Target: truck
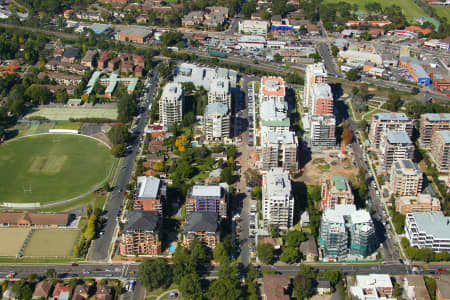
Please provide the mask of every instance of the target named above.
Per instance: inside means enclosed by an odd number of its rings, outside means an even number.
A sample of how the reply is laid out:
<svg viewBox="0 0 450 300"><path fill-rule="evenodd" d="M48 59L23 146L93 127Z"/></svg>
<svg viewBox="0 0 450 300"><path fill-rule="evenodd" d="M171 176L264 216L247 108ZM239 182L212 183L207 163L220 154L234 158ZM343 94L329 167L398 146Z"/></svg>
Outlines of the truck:
<svg viewBox="0 0 450 300"><path fill-rule="evenodd" d="M213 57L224 58L228 57L227 56L227 54L225 53L213 51L209 51L209 53L208 54Z"/></svg>

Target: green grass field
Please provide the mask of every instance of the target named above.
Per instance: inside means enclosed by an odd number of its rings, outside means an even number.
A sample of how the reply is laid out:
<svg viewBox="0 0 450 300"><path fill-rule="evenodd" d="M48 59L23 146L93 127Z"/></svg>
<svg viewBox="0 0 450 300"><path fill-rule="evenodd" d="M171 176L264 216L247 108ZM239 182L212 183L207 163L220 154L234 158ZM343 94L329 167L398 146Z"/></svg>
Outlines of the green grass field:
<svg viewBox="0 0 450 300"><path fill-rule="evenodd" d="M72 198L94 189L98 185L108 176L113 163L113 158L108 148L96 140L82 136L59 134L49 134L22 138L0 145L0 188L1 202L25 203L34 202L47 203Z"/></svg>
<svg viewBox="0 0 450 300"><path fill-rule="evenodd" d="M448 6L444 7L433 7L433 9L437 15L441 17L445 17L447 20L447 22L450 22L450 7Z"/></svg>
<svg viewBox="0 0 450 300"><path fill-rule="evenodd" d="M374 2L378 2L382 7L390 6L395 4L403 9L403 12L406 18L412 18L422 16L427 16L427 14L418 6L411 0L398 0L394 2L387 0L378 0ZM342 1L353 5L356 4L358 5L360 11L366 12L365 6L366 4L374 1L375 0L325 0L324 3L337 3Z"/></svg>
<svg viewBox="0 0 450 300"><path fill-rule="evenodd" d="M31 238L26 247L23 253L23 256L28 257L65 257L73 255L73 247L79 236L79 230L73 229L44 229L40 230L36 230L32 233Z"/></svg>
<svg viewBox="0 0 450 300"><path fill-rule="evenodd" d="M59 120L61 121L68 120L71 118L77 119L82 118L105 118L115 120L117 119L117 109L111 108L112 109L106 108L61 108L43 107L27 115L26 118L33 117L37 116L44 117L50 120Z"/></svg>
<svg viewBox="0 0 450 300"><path fill-rule="evenodd" d="M79 122L56 122L54 129L62 129L75 130L79 130L81 127L81 123Z"/></svg>
<svg viewBox="0 0 450 300"><path fill-rule="evenodd" d="M25 228L0 228L0 239L2 242L0 248L0 256L16 256L23 244L30 230Z"/></svg>

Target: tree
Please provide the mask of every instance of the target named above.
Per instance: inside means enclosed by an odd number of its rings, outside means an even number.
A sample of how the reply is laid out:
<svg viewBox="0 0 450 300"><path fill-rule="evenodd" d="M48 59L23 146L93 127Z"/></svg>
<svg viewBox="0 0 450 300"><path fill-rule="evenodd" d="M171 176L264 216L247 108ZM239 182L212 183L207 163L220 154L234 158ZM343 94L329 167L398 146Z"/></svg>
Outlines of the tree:
<svg viewBox="0 0 450 300"><path fill-rule="evenodd" d="M68 100L68 94L66 90L58 89L55 94L56 97L56 101L59 103L66 103Z"/></svg>
<svg viewBox="0 0 450 300"><path fill-rule="evenodd" d="M32 283L33 283L37 282L38 278L38 277L36 273L31 273L28 278L28 281Z"/></svg>
<svg viewBox="0 0 450 300"><path fill-rule="evenodd" d="M358 80L359 76L358 75L358 71L356 69L352 69L348 71L346 75L347 79L351 81L355 81Z"/></svg>
<svg viewBox="0 0 450 300"><path fill-rule="evenodd" d="M220 176L220 178L221 182L225 182L229 184L231 184L233 183L233 179L232 170L230 166L226 166L226 167L222 169Z"/></svg>
<svg viewBox="0 0 450 300"><path fill-rule="evenodd" d="M280 63L282 62L283 58L279 53L276 53L273 57L275 61L275 62Z"/></svg>
<svg viewBox="0 0 450 300"><path fill-rule="evenodd" d="M231 240L228 235L226 238L217 244L213 251L213 256L215 261L220 263L221 264L226 262L229 263L231 258L231 253L233 248Z"/></svg>
<svg viewBox="0 0 450 300"><path fill-rule="evenodd" d="M108 133L108 137L112 144L123 144L127 143L130 137L130 134L126 125L123 125L117 124L112 126Z"/></svg>
<svg viewBox="0 0 450 300"><path fill-rule="evenodd" d="M163 287L167 287L171 284L172 280L172 274L171 269L166 260L161 258L157 258L159 259L146 260L139 266L139 270L138 272L137 279L143 286L152 290L158 288Z"/></svg>
<svg viewBox="0 0 450 300"><path fill-rule="evenodd" d="M48 269L45 274L46 278L49 279L56 279L56 271L53 269Z"/></svg>
<svg viewBox="0 0 450 300"><path fill-rule="evenodd" d="M369 33L366 31L365 31L360 34L360 38L366 41L370 40L370 38L371 38Z"/></svg>
<svg viewBox="0 0 450 300"><path fill-rule="evenodd" d="M412 96L413 95L415 95L419 94L420 90L418 87L413 87L411 91Z"/></svg>
<svg viewBox="0 0 450 300"><path fill-rule="evenodd" d="M364 131L366 130L369 125L369 122L368 124L367 120L364 119L362 120L358 123L358 128Z"/></svg>
<svg viewBox="0 0 450 300"><path fill-rule="evenodd" d="M175 31L170 30L163 33L160 37L161 44L165 47L168 47L173 46L179 43L179 42L183 42L183 46L184 46L184 42L182 33Z"/></svg>
<svg viewBox="0 0 450 300"><path fill-rule="evenodd" d="M254 198L259 201L263 200L262 199L262 187L260 186L256 186L252 189L251 194L252 198Z"/></svg>
<svg viewBox="0 0 450 300"><path fill-rule="evenodd" d="M298 262L301 257L301 255L297 249L295 248L290 247L286 247L280 256L280 260L287 263L293 263Z"/></svg>
<svg viewBox="0 0 450 300"><path fill-rule="evenodd" d="M208 290L208 299L213 299L217 300L226 299L234 300L241 299L242 293L239 285L237 280L223 279L219 279L212 282Z"/></svg>
<svg viewBox="0 0 450 300"><path fill-rule="evenodd" d="M296 230L289 230L286 236L286 242L288 246L288 247L292 247L295 248L299 247L302 242L306 240L305 236L303 233L303 232Z"/></svg>
<svg viewBox="0 0 450 300"><path fill-rule="evenodd" d="M339 48L337 46L333 45L331 49L332 54L334 57L338 57L337 56L339 52Z"/></svg>
<svg viewBox="0 0 450 300"><path fill-rule="evenodd" d="M341 273L337 270L329 269L323 273L323 277L324 277L328 280L329 280L332 286L336 286L336 284L340 281L341 277Z"/></svg>
<svg viewBox="0 0 450 300"><path fill-rule="evenodd" d="M394 112L398 111L398 110L401 106L401 100L399 94L394 91L391 91L391 92L389 95L385 105L386 105L386 109L387 109Z"/></svg>
<svg viewBox="0 0 450 300"><path fill-rule="evenodd" d="M121 157L125 155L126 151L126 146L123 144L113 144L112 149L111 147L111 152L114 157Z"/></svg>
<svg viewBox="0 0 450 300"><path fill-rule="evenodd" d="M257 248L257 255L259 259L259 260L265 264L270 264L273 262L274 258L274 249L272 245L267 243L260 243Z"/></svg>
<svg viewBox="0 0 450 300"><path fill-rule="evenodd" d="M187 274L182 278L180 283L179 288L183 296L183 298L188 299L196 300L202 298L202 289L200 283L200 279L196 273L191 273Z"/></svg>
<svg viewBox="0 0 450 300"><path fill-rule="evenodd" d="M91 204L87 204L86 207L86 216L89 218L91 215L93 211L92 206Z"/></svg>
<svg viewBox="0 0 450 300"><path fill-rule="evenodd" d="M247 184L248 185L254 187L260 185L261 179L261 175L259 175L258 171L254 169L250 169L250 167L244 174Z"/></svg>
<svg viewBox="0 0 450 300"><path fill-rule="evenodd" d="M118 118L119 122L126 123L130 122L135 115L136 115L138 110L136 102L133 96L128 94L127 92L121 89L119 89L119 93L118 114Z"/></svg>
<svg viewBox="0 0 450 300"><path fill-rule="evenodd" d="M353 132L348 125L345 125L341 137L341 138L345 145L349 145L352 141L354 136L353 133Z"/></svg>
<svg viewBox="0 0 450 300"><path fill-rule="evenodd" d="M311 297L313 293L313 288L312 279L308 277L301 274L298 274L294 277L293 282L293 296L298 300L302 300L308 297Z"/></svg>
<svg viewBox="0 0 450 300"><path fill-rule="evenodd" d="M44 86L40 85L31 85L31 86L27 88L25 92L25 96L29 97L33 102L33 103L40 104L46 104L51 101L50 100L51 98L49 90Z"/></svg>

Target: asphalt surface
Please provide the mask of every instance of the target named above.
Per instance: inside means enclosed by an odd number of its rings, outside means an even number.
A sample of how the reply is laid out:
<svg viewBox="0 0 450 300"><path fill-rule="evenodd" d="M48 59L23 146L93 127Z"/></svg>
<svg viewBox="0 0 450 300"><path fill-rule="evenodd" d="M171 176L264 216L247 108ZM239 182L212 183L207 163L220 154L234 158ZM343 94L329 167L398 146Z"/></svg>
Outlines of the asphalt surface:
<svg viewBox="0 0 450 300"><path fill-rule="evenodd" d="M150 81L152 83L148 93L148 97L144 102L144 111L140 113L141 118L135 122L137 127L136 134L137 138L133 139L131 143L133 151L122 159L122 164L114 187L104 215L107 219L107 223L103 230L104 234L99 237L94 243L91 254L90 260L95 261L103 261L109 258L108 254L111 242L113 239L114 232L117 225L117 217L124 198L123 192L129 182L138 153L141 140L139 137L143 134L146 125L148 121L149 112L148 107L152 100L157 81L157 77L154 73Z"/></svg>
<svg viewBox="0 0 450 300"><path fill-rule="evenodd" d="M334 63L332 55L329 48L328 44L324 43L325 42L321 42L317 44L317 48L321 57L322 57L326 69L328 74L331 76L336 76L340 74L336 71L336 67Z"/></svg>

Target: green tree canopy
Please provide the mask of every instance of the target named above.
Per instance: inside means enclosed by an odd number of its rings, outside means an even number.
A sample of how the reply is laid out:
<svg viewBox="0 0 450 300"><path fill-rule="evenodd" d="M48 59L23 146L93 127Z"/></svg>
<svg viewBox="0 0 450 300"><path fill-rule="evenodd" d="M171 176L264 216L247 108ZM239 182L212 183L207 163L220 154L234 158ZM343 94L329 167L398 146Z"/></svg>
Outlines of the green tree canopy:
<svg viewBox="0 0 450 300"><path fill-rule="evenodd" d="M306 240L305 236L301 231L297 230L289 230L286 236L286 242L289 247L293 247L295 248L299 247L302 242Z"/></svg>
<svg viewBox="0 0 450 300"><path fill-rule="evenodd" d="M273 262L274 258L274 249L272 245L267 243L259 243L257 247L257 253L259 260L265 264L270 264Z"/></svg>
<svg viewBox="0 0 450 300"><path fill-rule="evenodd" d="M171 280L172 275L170 267L165 259L160 258L155 260L145 260L139 267L137 278L140 283L144 286L152 290L157 288L170 286Z"/></svg>

